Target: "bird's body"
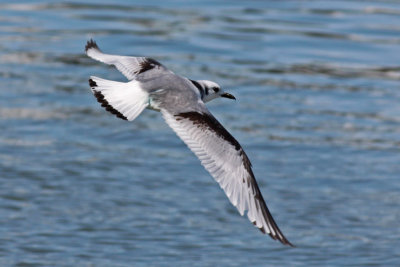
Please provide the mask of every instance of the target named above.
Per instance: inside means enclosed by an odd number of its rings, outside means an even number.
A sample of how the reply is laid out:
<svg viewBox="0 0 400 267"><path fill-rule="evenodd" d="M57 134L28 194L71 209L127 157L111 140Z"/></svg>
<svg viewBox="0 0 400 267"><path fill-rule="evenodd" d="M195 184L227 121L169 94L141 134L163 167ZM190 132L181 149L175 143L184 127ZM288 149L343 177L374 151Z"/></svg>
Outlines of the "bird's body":
<svg viewBox="0 0 400 267"><path fill-rule="evenodd" d="M89 57L114 66L124 74L130 81L126 83L111 81L92 76L89 81L92 91L99 102L110 112L122 119L132 121L146 108L160 111L167 123L195 154L225 192L233 205L237 208L242 216L247 209L247 215L250 221L264 233L268 233L272 238L280 241L284 244L291 245L281 232L271 215L262 196L252 171L251 164L245 152L237 141L214 117L208 110L204 103L219 97L235 99L231 94L224 92L215 82L204 80L195 81L175 74L154 59L142 57L132 57L103 54L92 39L86 46L86 52Z"/></svg>

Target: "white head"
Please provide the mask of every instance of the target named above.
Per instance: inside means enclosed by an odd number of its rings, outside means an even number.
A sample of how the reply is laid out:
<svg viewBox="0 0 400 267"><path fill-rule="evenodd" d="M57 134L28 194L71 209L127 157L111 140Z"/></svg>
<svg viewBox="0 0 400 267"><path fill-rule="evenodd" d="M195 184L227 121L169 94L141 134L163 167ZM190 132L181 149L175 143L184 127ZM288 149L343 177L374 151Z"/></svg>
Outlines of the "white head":
<svg viewBox="0 0 400 267"><path fill-rule="evenodd" d="M197 88L203 101L204 102L208 102L216 98L223 97L236 100L236 98L232 95L228 93L223 91L217 83L211 81L205 80L199 80L195 81L191 80L192 82Z"/></svg>

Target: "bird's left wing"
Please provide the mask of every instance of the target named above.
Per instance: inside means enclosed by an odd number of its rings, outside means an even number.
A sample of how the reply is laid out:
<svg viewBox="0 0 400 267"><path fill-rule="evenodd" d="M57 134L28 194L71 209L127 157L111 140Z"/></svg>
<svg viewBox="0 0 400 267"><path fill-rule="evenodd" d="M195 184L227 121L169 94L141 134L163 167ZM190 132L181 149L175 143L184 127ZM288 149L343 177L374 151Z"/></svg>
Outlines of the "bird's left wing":
<svg viewBox="0 0 400 267"><path fill-rule="evenodd" d="M220 124L208 110L204 107L203 112L195 111L172 114L165 109L161 111L167 123L195 154L200 160L205 169L211 174L225 192L231 202L238 210L241 215L247 210L247 215L250 221L264 233L268 233L272 238L278 240L286 245L293 246L285 237L275 222L267 207L253 174L250 161L242 148L235 138Z"/></svg>
<svg viewBox="0 0 400 267"><path fill-rule="evenodd" d="M169 70L167 68L157 61L151 58L145 57L140 57L122 56L103 53L99 48L95 41L91 40L87 42L85 47L85 51L88 56L94 59L109 65L113 65L129 80L146 79L146 76L151 76L149 72L158 72L155 74L160 75L164 72L173 73Z"/></svg>

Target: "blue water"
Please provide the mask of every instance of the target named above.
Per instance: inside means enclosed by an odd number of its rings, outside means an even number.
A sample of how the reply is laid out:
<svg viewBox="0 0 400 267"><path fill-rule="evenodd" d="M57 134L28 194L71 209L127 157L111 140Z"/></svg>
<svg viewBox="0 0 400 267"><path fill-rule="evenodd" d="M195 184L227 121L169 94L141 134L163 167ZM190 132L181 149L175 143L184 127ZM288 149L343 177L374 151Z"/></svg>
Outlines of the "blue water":
<svg viewBox="0 0 400 267"><path fill-rule="evenodd" d="M185 1L42 1L0 1L0 266L400 266L400 3L396 1L194 1L189 4ZM104 111L91 94L87 81L90 75L122 81L126 79L117 71L84 56L84 44L93 37L104 51L115 54L152 56L177 73L195 79L213 79L237 97L237 102L220 99L208 104L210 110L242 144L253 163L255 174L268 205L282 231L297 248L288 248L263 235L233 208L217 184L164 122L159 113L147 110L135 121L128 123Z"/></svg>

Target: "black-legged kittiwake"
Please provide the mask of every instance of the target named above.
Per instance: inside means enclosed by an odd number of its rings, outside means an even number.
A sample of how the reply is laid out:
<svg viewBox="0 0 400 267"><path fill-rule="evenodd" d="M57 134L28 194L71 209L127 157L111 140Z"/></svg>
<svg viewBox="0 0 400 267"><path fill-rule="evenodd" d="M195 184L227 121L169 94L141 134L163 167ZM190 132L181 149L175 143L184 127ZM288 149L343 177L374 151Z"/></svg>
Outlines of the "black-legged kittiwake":
<svg viewBox="0 0 400 267"><path fill-rule="evenodd" d="M226 92L215 82L204 80L192 80L175 74L157 61L150 58L113 55L103 53L94 41L90 39L85 47L86 53L89 57L109 65L113 65L126 76L129 82L116 82L92 76L88 81L94 95L104 108L118 117L125 120L132 121L146 108L160 111L167 123L200 160L202 164L224 190L230 201L238 210L242 216L247 209L248 219L263 232L286 245L293 246L285 237L275 222L265 202L255 179L249 159L239 143L215 118L206 107L205 103L219 97L235 99L233 95Z"/></svg>

